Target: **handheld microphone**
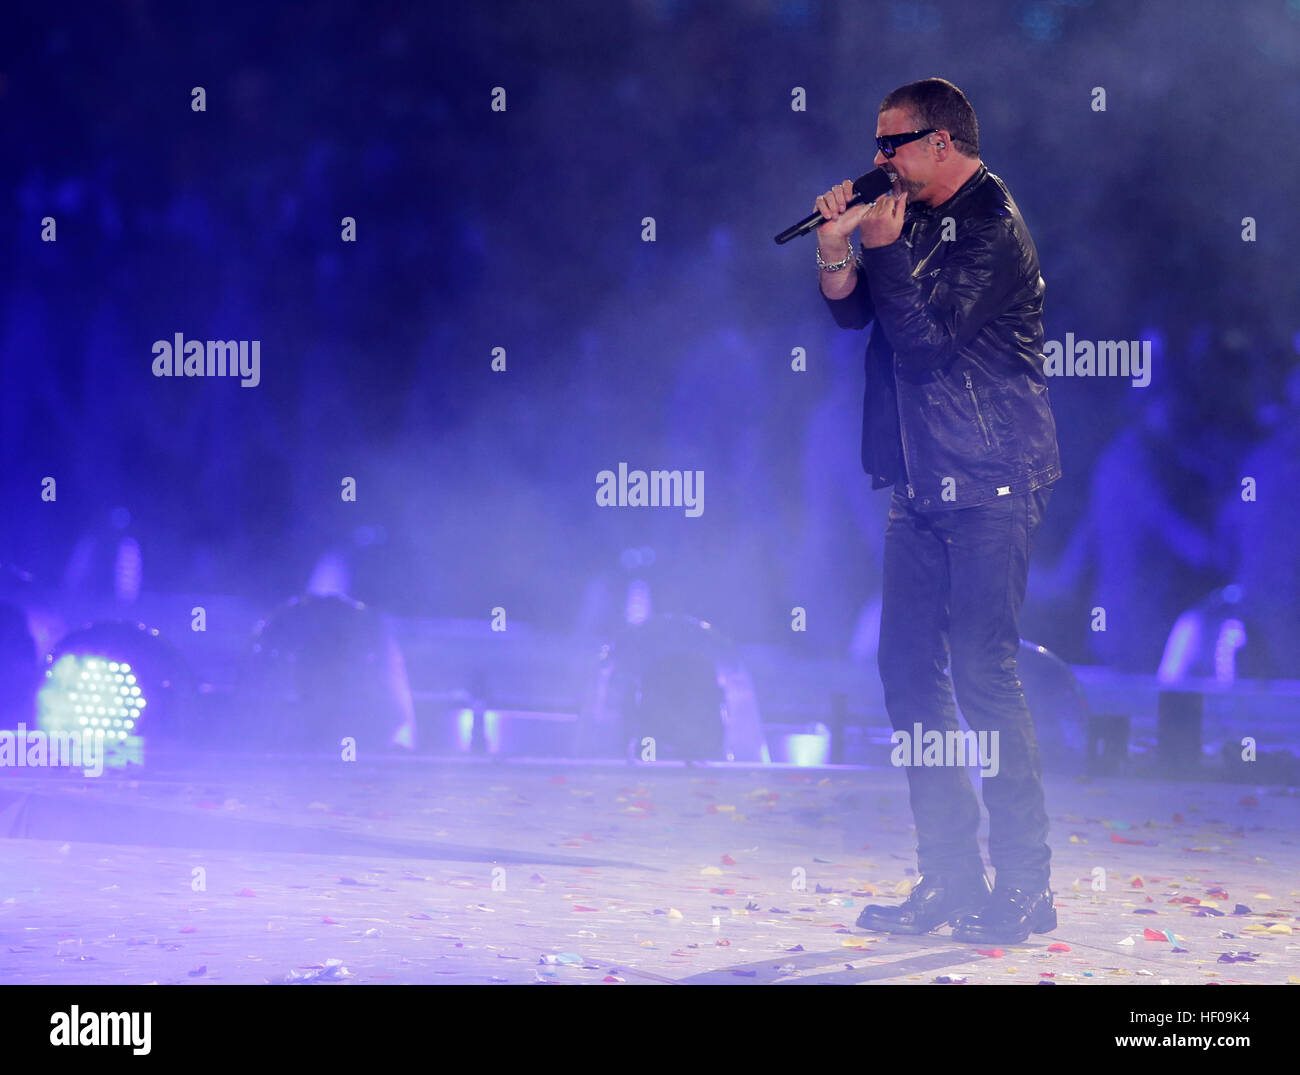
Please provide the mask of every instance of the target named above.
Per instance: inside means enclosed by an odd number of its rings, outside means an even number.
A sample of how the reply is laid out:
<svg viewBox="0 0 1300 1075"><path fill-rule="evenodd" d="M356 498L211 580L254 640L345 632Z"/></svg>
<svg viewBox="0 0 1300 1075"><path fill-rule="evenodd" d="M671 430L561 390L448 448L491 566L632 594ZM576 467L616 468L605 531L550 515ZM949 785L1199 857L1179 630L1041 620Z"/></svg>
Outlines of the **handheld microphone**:
<svg viewBox="0 0 1300 1075"><path fill-rule="evenodd" d="M864 202L869 203L891 190L892 184L888 174L881 168L877 167L861 176L853 182L854 197L847 202L846 209ZM814 213L774 237L776 244L783 244L818 227L827 221L820 213Z"/></svg>

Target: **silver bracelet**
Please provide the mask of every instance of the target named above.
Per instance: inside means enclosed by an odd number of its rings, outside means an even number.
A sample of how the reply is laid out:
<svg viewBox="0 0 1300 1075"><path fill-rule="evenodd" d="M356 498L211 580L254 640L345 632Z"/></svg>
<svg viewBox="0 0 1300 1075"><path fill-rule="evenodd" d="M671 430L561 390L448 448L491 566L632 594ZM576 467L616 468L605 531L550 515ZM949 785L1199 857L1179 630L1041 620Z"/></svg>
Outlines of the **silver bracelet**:
<svg viewBox="0 0 1300 1075"><path fill-rule="evenodd" d="M821 256L819 247L816 248L816 261L818 266L821 271L832 273L841 271L846 269L852 261L856 265L852 243L850 240L845 257L841 261L831 264L824 262Z"/></svg>

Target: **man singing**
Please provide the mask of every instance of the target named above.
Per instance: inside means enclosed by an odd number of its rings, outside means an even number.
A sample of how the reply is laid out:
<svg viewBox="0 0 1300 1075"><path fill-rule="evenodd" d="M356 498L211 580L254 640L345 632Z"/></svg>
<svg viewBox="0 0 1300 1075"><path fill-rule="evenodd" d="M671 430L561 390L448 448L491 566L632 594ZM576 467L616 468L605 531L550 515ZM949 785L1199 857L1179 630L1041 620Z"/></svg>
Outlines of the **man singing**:
<svg viewBox="0 0 1300 1075"><path fill-rule="evenodd" d="M822 295L839 327L860 330L875 322L867 347L862 462L874 488L894 486L886 534L878 664L891 725L909 738L932 731L959 734L953 693L969 726L997 743L998 770L982 780L996 884L990 888L978 846L979 807L963 765L908 765L907 774L918 843L918 882L900 907L867 905L856 924L869 930L920 935L951 921L958 941L1011 943L1055 929L1046 810L1036 738L1017 672L1018 616L1025 594L1031 540L1061 469L1042 356L1044 286L1033 241L1005 184L980 161L976 115L964 94L946 79L929 78L897 88L879 106L876 165L891 173L894 191L871 204L845 209L853 188L848 180L817 198L815 208L828 221L819 228L817 257ZM862 229L858 259L851 233Z"/></svg>

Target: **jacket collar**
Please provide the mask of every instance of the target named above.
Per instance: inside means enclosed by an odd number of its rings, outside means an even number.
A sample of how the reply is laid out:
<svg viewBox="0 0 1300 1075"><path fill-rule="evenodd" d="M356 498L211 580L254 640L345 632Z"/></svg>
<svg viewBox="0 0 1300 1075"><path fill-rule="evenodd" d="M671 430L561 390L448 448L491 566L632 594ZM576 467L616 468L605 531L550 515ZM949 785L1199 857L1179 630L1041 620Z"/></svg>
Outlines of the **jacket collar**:
<svg viewBox="0 0 1300 1075"><path fill-rule="evenodd" d="M938 213L945 215L951 215L954 208L958 207L965 198L980 185L988 174L988 170L981 159L978 169L956 190L952 196L938 207L933 207L919 203L909 204L908 209L909 214L914 208L918 216L929 218Z"/></svg>

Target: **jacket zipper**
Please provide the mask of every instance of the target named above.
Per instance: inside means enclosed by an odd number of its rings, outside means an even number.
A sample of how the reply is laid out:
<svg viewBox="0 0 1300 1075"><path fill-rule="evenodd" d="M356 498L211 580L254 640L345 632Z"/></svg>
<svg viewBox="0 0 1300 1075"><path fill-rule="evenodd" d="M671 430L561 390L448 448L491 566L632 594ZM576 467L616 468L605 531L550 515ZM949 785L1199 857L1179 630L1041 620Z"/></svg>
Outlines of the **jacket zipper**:
<svg viewBox="0 0 1300 1075"><path fill-rule="evenodd" d="M910 481L910 463L907 450L899 385L899 372L901 363L895 354L895 393L899 424L900 443L902 448L904 465L904 482L907 493L909 499L915 499L915 491ZM920 219L914 219L906 232L905 240L909 250L913 249L915 236L921 224Z"/></svg>
<svg viewBox="0 0 1300 1075"><path fill-rule="evenodd" d="M910 464L907 451L905 434L903 426L903 417L898 373L901 363L895 355L895 392L899 423L900 441L902 448L905 474L904 481L909 499L915 499L915 493L910 480Z"/></svg>
<svg viewBox="0 0 1300 1075"><path fill-rule="evenodd" d="M969 372L965 372L965 386L970 393L974 407L977 419L986 443L986 447L991 447L992 444L988 430L979 407L977 396L973 388L971 376Z"/></svg>

